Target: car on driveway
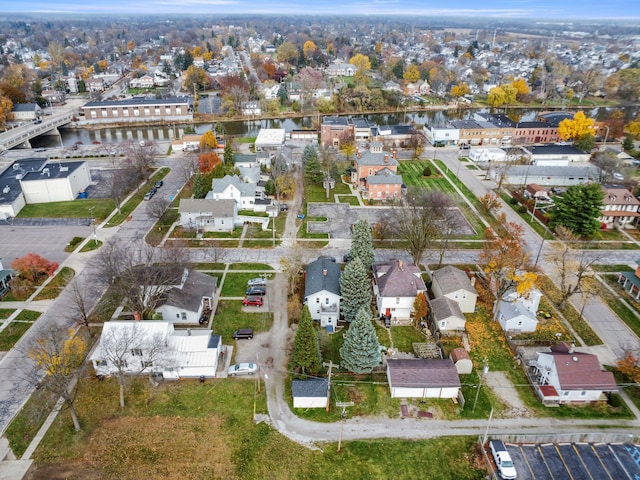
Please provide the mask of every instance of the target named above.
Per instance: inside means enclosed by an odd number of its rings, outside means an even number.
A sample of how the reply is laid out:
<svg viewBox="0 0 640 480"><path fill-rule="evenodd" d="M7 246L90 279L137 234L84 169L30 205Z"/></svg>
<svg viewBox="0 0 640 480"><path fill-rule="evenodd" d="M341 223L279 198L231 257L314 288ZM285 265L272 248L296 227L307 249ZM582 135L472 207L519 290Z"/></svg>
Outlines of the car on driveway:
<svg viewBox="0 0 640 480"><path fill-rule="evenodd" d="M237 330L233 333L233 338L234 340L243 339L252 339L253 337L253 330L249 328L246 328Z"/></svg>
<svg viewBox="0 0 640 480"><path fill-rule="evenodd" d="M243 306L258 306L258 307L263 305L263 301L262 297L258 296L252 296L248 297L243 298Z"/></svg>
<svg viewBox="0 0 640 480"><path fill-rule="evenodd" d="M248 287L259 286L266 286L266 281L264 278L258 277L257 278L253 278L249 280L248 279L247 285Z"/></svg>
<svg viewBox="0 0 640 480"><path fill-rule="evenodd" d="M257 365L253 363L240 363L229 366L227 374L230 376L245 375L252 375L257 372Z"/></svg>
<svg viewBox="0 0 640 480"><path fill-rule="evenodd" d="M254 286L248 288L245 293L248 296L264 296L266 293L266 287Z"/></svg>

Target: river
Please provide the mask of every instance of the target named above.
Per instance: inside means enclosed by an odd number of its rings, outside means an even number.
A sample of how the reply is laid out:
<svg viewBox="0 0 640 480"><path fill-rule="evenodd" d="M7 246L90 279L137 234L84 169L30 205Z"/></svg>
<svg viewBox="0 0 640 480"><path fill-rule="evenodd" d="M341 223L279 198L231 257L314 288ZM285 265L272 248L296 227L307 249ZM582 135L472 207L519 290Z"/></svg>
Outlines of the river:
<svg viewBox="0 0 640 480"><path fill-rule="evenodd" d="M69 147L80 141L83 145L98 144L108 146L129 141L166 142L183 137L185 124L171 124L167 126L110 127L97 129L60 129L64 146ZM487 112L487 109L457 109L455 110L435 110L415 112L403 111L392 113L364 115L371 122L378 125L393 125L411 123L423 125L445 126L449 120L471 119L476 112ZM220 122L229 135L238 136L256 136L261 128L283 128L287 130L313 128L318 116L303 116L305 117L273 119ZM505 113L515 121L534 121L538 113L545 109L500 109L499 113ZM60 146L58 137L43 137L34 138L31 143L34 148ZM606 119L612 110L607 108L594 108L584 111L588 116L600 120ZM203 133L214 128L215 124L209 123L195 125L196 133ZM630 120L638 109L622 109Z"/></svg>

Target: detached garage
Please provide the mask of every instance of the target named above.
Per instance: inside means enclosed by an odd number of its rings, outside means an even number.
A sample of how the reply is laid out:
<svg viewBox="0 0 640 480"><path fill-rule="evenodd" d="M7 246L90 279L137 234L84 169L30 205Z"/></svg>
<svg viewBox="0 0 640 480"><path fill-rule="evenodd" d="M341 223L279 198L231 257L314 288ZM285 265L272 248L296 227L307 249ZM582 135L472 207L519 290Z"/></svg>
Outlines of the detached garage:
<svg viewBox="0 0 640 480"><path fill-rule="evenodd" d="M300 380L293 379L292 384L293 406L295 408L325 408L327 405L329 388L328 390L328 380L323 378L312 378L314 379Z"/></svg>
<svg viewBox="0 0 640 480"><path fill-rule="evenodd" d="M392 398L456 398L461 386L456 367L451 359L389 359L387 363L387 374Z"/></svg>

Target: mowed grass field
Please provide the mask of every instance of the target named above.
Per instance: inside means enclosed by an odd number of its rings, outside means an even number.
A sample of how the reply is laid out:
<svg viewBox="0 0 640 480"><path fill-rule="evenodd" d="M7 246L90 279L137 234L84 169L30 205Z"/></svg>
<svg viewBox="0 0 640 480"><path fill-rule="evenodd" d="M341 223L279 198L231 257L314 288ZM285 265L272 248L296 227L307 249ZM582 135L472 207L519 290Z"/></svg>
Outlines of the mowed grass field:
<svg viewBox="0 0 640 480"><path fill-rule="evenodd" d="M479 480L485 478L486 471L479 467L481 461L475 453L475 437L453 437L411 441L387 439L364 441L343 441L340 453L336 443L320 444L313 450L291 441L266 424L253 422L254 397L258 414L266 412L265 392L255 393L255 382L242 379L218 380L201 384L197 381L165 382L154 388L146 378L131 379L126 392L127 406L122 410L118 404L117 383L113 378L101 381L88 377L80 383L77 405L84 431L74 434L67 410L55 421L35 455L35 464L27 479L120 479L247 479L402 479L431 478L441 480Z"/></svg>

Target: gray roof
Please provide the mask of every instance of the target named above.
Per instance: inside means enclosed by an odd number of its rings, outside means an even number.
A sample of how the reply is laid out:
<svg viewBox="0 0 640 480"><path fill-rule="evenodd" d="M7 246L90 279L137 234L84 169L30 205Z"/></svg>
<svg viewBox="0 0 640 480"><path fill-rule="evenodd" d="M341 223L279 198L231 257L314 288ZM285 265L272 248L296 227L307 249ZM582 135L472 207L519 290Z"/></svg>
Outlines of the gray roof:
<svg viewBox="0 0 640 480"><path fill-rule="evenodd" d="M257 155L255 154L244 154L234 153L233 155L233 159L234 163L255 163L257 160Z"/></svg>
<svg viewBox="0 0 640 480"><path fill-rule="evenodd" d="M20 184L20 178L30 172L39 172L47 162L48 158L26 158L14 162L0 174L0 205L12 204L22 192Z"/></svg>
<svg viewBox="0 0 640 480"><path fill-rule="evenodd" d="M389 152L375 152L364 150L361 153L360 158L356 158L356 162L358 166L398 166L397 160L393 158Z"/></svg>
<svg viewBox="0 0 640 480"><path fill-rule="evenodd" d="M305 293L305 297L324 290L340 296L340 268L336 263L325 257L321 257L316 260L308 264L306 270ZM326 276L324 273L326 270Z"/></svg>
<svg viewBox="0 0 640 480"><path fill-rule="evenodd" d="M323 117L322 121L322 125L333 125L348 126L349 124L349 120L347 117L331 116L326 116L328 117Z"/></svg>
<svg viewBox="0 0 640 480"><path fill-rule="evenodd" d="M231 199L222 199L218 200L210 199L181 199L179 206L179 213L196 213L211 214L215 216L229 217L233 217L235 209L235 200Z"/></svg>
<svg viewBox="0 0 640 480"><path fill-rule="evenodd" d="M466 290L476 295L477 293L469 278L465 272L453 266L447 266L433 272L432 277L434 282L437 282L441 290L444 295L460 290Z"/></svg>
<svg viewBox="0 0 640 480"><path fill-rule="evenodd" d="M158 99L154 97L134 97L130 99L118 100L96 101L86 103L82 108L103 107L114 107L139 106L162 105L174 105L191 104L193 100L191 97L183 96L185 97L174 97L162 99Z"/></svg>
<svg viewBox="0 0 640 480"><path fill-rule="evenodd" d="M427 388L430 387L460 387L461 385L455 365L451 359L390 359L387 361L388 367L388 379L391 387Z"/></svg>
<svg viewBox="0 0 640 480"><path fill-rule="evenodd" d="M14 104L13 109L13 111L18 112L32 112L36 110L39 106L35 103L30 103L28 104Z"/></svg>
<svg viewBox="0 0 640 480"><path fill-rule="evenodd" d="M524 178L541 176L552 177L567 177L569 176L588 179L594 179L598 177L598 167L591 165L545 166L543 165L511 165L507 171L507 175L513 178L520 177Z"/></svg>
<svg viewBox="0 0 640 480"><path fill-rule="evenodd" d="M464 320L465 318L457 302L447 297L440 297L429 301L431 311L436 322L440 320L452 317L456 317Z"/></svg>
<svg viewBox="0 0 640 480"><path fill-rule="evenodd" d="M367 176L367 184L402 184L403 180L402 176L398 175L387 168L378 171L373 175Z"/></svg>
<svg viewBox="0 0 640 480"><path fill-rule="evenodd" d="M49 178L59 179L68 177L85 163L84 161L75 161L73 162L67 162L61 163L57 162L53 163L53 162L46 164L41 171L31 172L26 173L22 179L23 182L26 181L45 180Z"/></svg>
<svg viewBox="0 0 640 480"><path fill-rule="evenodd" d="M501 300L499 308L501 314L506 321L511 320L517 318L521 316L525 316L537 322L536 314L527 309L522 302L517 299L515 301L511 301Z"/></svg>
<svg viewBox="0 0 640 480"><path fill-rule="evenodd" d="M425 291L426 287L420 275L420 269L416 266L393 258L390 262L377 264L373 266L374 276L379 292L382 297L414 297L421 291Z"/></svg>
<svg viewBox="0 0 640 480"><path fill-rule="evenodd" d="M213 179L212 186L212 193L223 193L231 184L241 192L241 196L248 196L252 197L255 196L256 185L254 184L243 182L240 179L237 175L229 176L231 175L227 175L221 179Z"/></svg>
<svg viewBox="0 0 640 480"><path fill-rule="evenodd" d="M533 146L528 148L532 155L582 155L589 156L589 153L583 151L575 147L567 145L544 145L540 146Z"/></svg>
<svg viewBox="0 0 640 480"><path fill-rule="evenodd" d="M311 378L306 380L302 380L296 379L292 380L292 393L293 397L313 397L326 398L328 395L328 380L324 378Z"/></svg>
<svg viewBox="0 0 640 480"><path fill-rule="evenodd" d="M169 291L163 304L178 307L182 309L197 312L199 309L201 301L203 297L213 297L214 295L217 283L217 277L213 277L197 271L189 270L187 278L182 288L174 287Z"/></svg>

